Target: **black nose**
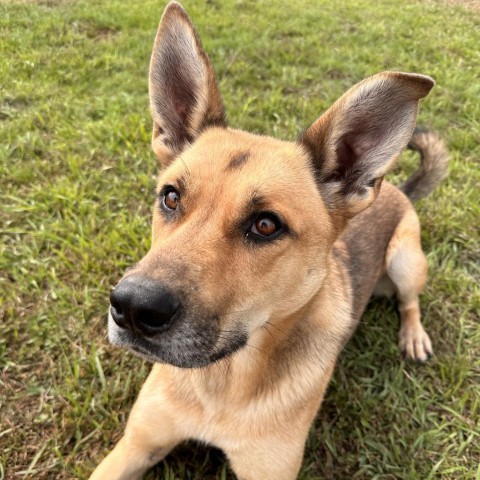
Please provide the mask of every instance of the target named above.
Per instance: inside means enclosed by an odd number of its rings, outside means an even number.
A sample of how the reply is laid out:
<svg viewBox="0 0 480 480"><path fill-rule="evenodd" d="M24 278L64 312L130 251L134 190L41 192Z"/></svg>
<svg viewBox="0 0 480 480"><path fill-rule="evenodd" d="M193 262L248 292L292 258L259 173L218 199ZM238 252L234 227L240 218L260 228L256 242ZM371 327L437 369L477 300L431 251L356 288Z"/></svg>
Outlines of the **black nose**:
<svg viewBox="0 0 480 480"><path fill-rule="evenodd" d="M150 278L142 276L131 276L119 282L110 295L110 311L113 319L119 327L148 336L158 334L168 329L173 322L173 318L180 307L180 302L170 290L163 284Z"/></svg>

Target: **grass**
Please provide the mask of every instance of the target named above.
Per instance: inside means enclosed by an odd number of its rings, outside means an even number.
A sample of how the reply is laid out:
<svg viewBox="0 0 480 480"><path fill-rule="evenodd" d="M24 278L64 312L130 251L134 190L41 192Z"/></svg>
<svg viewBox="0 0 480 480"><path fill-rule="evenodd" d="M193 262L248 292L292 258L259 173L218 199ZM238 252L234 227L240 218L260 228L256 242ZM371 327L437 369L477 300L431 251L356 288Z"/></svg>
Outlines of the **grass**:
<svg viewBox="0 0 480 480"><path fill-rule="evenodd" d="M148 251L150 211L157 167L149 146L151 125L147 95L147 70L151 46L163 4L157 1L110 0L94 1L43 0L0 3L0 368L0 478L48 479L85 478L119 438L130 408L150 366L107 345L105 323L109 291L128 266ZM406 1L394 8L390 2L363 0L290 2L194 0L185 2L217 70L231 124L241 128L292 139L349 87L367 75L386 69L423 72L434 76L439 84L421 106L420 123L439 130L452 151L450 177L431 197L416 204L423 226L423 243L430 265L430 279L422 300L424 322L433 339L436 354L426 366L401 362L396 346L397 314L390 300L372 300L358 331L341 356L323 406L309 436L300 479L480 479L480 230L480 145L479 12L439 2ZM151 479L221 479L233 477L219 451L194 444L182 446L147 476ZM407 155L390 178L397 182L413 168L415 159Z"/></svg>

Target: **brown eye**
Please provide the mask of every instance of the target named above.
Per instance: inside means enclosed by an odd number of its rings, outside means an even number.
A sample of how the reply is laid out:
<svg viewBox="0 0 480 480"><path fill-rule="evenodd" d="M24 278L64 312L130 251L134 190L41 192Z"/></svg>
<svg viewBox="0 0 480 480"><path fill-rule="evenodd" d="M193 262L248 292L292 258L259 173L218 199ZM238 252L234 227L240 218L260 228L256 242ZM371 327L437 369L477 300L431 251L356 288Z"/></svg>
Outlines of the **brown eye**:
<svg viewBox="0 0 480 480"><path fill-rule="evenodd" d="M178 192L172 189L168 191L167 191L164 196L163 202L166 208L170 210L176 210L178 206L179 202L179 196Z"/></svg>
<svg viewBox="0 0 480 480"><path fill-rule="evenodd" d="M259 214L251 226L247 236L254 240L269 240L277 237L282 231L282 224L276 215L267 212Z"/></svg>
<svg viewBox="0 0 480 480"><path fill-rule="evenodd" d="M274 221L267 217L257 219L252 228L253 232L260 235L267 236L272 235L276 231L277 227Z"/></svg>

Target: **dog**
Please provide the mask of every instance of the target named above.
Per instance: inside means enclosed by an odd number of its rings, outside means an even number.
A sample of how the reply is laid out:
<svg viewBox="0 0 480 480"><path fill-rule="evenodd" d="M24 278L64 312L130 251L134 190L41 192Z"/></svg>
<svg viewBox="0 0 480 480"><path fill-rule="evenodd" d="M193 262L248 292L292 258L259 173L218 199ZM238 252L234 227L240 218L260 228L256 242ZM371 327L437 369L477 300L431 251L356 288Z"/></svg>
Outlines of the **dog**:
<svg viewBox="0 0 480 480"><path fill-rule="evenodd" d="M153 213L151 248L144 258L128 270L112 292L107 331L111 342L155 363L129 416L124 436L93 473L90 479L138 479L183 440L194 439L220 447L225 453L236 476L243 480L290 480L296 478L301 466L306 438L330 380L338 355L352 334L371 294L397 294L401 323L398 343L407 358L424 362L432 352L431 342L421 323L418 297L427 281L427 263L420 244L420 224L410 200L427 195L447 174L447 152L437 134L414 130L419 100L427 95L435 83L429 76L388 71L367 78L349 90L292 143L229 128L213 67L185 10L174 1L165 8L155 39L149 73L149 91L153 122L152 147L162 166ZM418 170L400 189L382 180L411 139L410 145L424 157Z"/></svg>

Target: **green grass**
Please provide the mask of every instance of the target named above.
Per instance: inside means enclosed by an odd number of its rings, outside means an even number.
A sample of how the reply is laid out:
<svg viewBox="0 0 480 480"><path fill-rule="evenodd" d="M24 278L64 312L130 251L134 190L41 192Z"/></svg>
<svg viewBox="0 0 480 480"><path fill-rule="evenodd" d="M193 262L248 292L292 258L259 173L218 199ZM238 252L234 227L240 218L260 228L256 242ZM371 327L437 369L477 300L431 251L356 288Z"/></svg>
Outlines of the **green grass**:
<svg viewBox="0 0 480 480"><path fill-rule="evenodd" d="M34 479L85 478L120 436L132 404L150 365L107 345L105 324L109 291L129 265L148 250L150 212L157 166L149 147L151 126L147 94L147 67L156 27L164 5L158 1L109 0L93 1L44 0L0 3L0 412L0 477ZM217 70L231 124L241 128L292 139L351 85L371 74L388 68L433 75L439 84L421 104L420 123L440 131L451 151L450 177L432 196L416 205L423 225L423 243L430 265L430 278L422 300L424 322L433 339L436 354L426 366L401 362L396 345L398 321L394 303L388 300L373 300L357 332L342 355L324 403L309 436L301 479L480 479L480 166L480 53L479 44L480 12L433 2L386 2L369 0L276 2L224 0L185 2ZM233 478L219 451L192 444L181 447L149 475L149 479L218 479ZM390 178L396 182L414 167L414 159L408 155Z"/></svg>

